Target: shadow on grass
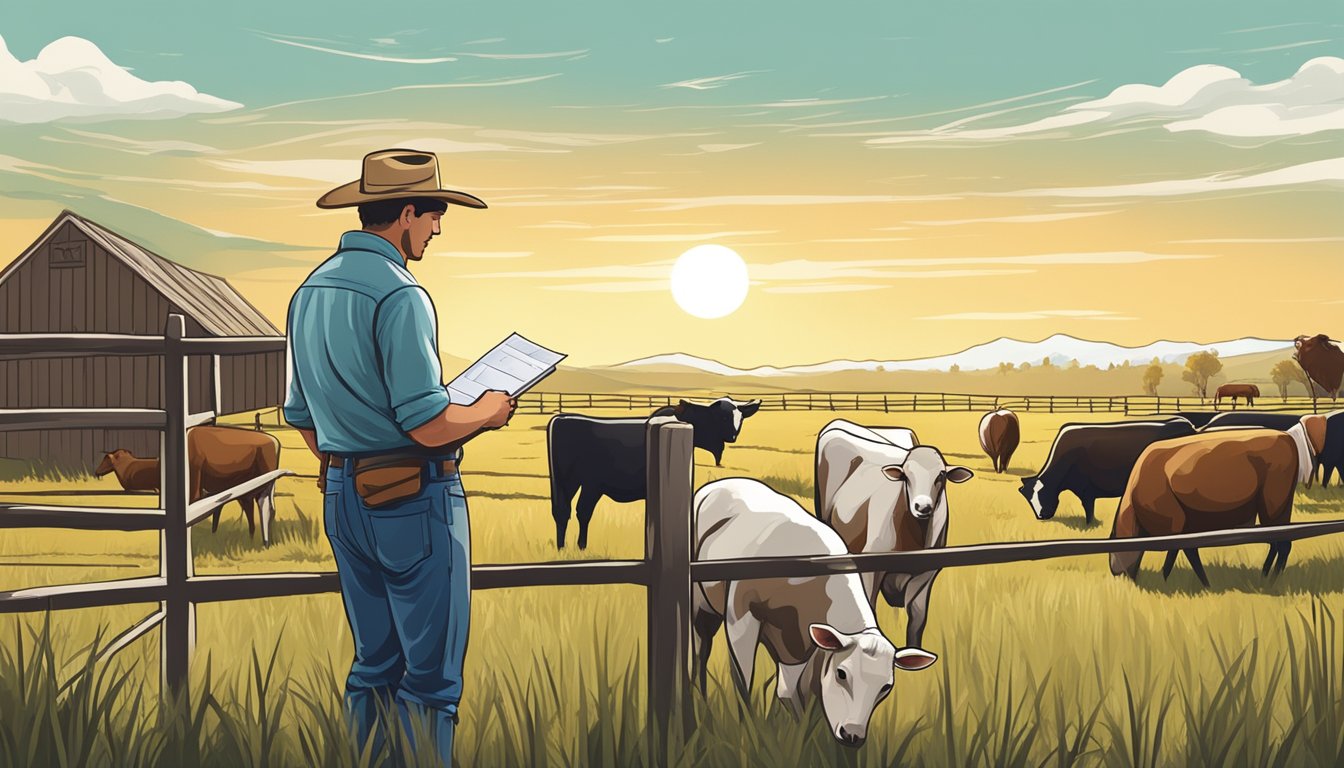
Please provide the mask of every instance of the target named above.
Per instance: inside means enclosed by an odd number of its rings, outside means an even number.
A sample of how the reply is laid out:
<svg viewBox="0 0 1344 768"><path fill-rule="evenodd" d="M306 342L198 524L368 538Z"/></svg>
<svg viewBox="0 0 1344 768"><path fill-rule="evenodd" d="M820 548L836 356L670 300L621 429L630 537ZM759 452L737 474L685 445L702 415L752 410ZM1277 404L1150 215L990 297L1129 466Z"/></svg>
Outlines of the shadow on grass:
<svg viewBox="0 0 1344 768"><path fill-rule="evenodd" d="M1204 562L1204 567L1211 586L1206 589L1196 578L1182 553L1168 580L1162 580L1160 569L1165 557L1165 552L1148 552L1144 559L1147 567L1139 573L1138 586L1145 592L1175 596L1190 596L1238 593L1272 595L1309 594L1316 595L1344 593L1344 581L1340 577L1339 561L1319 559L1302 560L1294 562L1291 556L1285 569L1274 581L1262 576L1259 565L1236 565ZM1267 544L1265 549L1256 548L1260 560L1267 551Z"/></svg>
<svg viewBox="0 0 1344 768"><path fill-rule="evenodd" d="M280 546L290 545L302 551L313 550L325 553L325 535L322 521L306 514L295 502L278 508L271 526L271 541L269 547L263 543L260 528L259 513L256 533L249 535L246 520L237 504L231 503L222 508L218 531L211 532L209 518L204 519L193 528L192 544L194 555L212 555L225 559L245 559L250 555Z"/></svg>
<svg viewBox="0 0 1344 768"><path fill-rule="evenodd" d="M1072 530L1087 532L1096 531L1104 527L1103 521L1099 519L1089 523L1086 518L1080 515L1070 515L1062 517L1057 515L1057 516L1048 521L1042 521L1048 523L1056 523Z"/></svg>

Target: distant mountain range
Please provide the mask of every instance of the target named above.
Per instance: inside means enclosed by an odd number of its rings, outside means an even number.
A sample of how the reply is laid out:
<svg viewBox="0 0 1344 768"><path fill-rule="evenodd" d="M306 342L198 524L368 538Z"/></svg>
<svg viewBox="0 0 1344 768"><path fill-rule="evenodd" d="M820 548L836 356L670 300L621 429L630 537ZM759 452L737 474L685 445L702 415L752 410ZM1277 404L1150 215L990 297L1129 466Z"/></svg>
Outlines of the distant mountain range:
<svg viewBox="0 0 1344 768"><path fill-rule="evenodd" d="M1056 366L1065 366L1075 359L1083 366L1092 365L1103 368L1113 365L1149 363L1154 357L1167 364L1183 364L1188 357L1200 351L1217 350L1221 358L1291 349L1292 341L1249 337L1207 344L1161 340L1141 347L1126 347L1107 342L1085 340L1064 334L1057 334L1039 341L1031 342L1008 338L1000 338L953 354L924 358L897 360L835 360L822 363L782 367L764 366L742 370L716 361L681 353L662 354L604 367L607 371L638 373L703 373L735 377L789 377L859 371L946 371L956 364L962 372L995 369L1001 363L1040 365L1048 357Z"/></svg>

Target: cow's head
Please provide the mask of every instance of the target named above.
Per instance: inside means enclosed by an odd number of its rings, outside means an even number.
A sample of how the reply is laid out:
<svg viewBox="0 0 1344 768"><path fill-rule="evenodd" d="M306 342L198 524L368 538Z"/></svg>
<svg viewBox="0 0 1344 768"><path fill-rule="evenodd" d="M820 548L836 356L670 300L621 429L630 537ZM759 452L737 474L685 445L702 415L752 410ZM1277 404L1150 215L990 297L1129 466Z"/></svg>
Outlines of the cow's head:
<svg viewBox="0 0 1344 768"><path fill-rule="evenodd" d="M111 472L115 471L116 467L132 457L128 450L122 449L116 449L116 450L106 453L94 473L96 477L101 477Z"/></svg>
<svg viewBox="0 0 1344 768"><path fill-rule="evenodd" d="M725 397L708 404L702 404L684 399L680 400L675 410L676 416L681 421L692 424L695 429L695 442L698 447L708 447L713 444L732 443L736 441L740 433L744 419L756 413L760 406L760 400L741 402ZM702 439L708 442L702 446Z"/></svg>
<svg viewBox="0 0 1344 768"><path fill-rule="evenodd" d="M973 477L973 471L961 466L947 466L940 452L932 446L918 446L911 450L902 464L883 466L883 473L890 480L903 483L909 511L919 520L929 519L940 502L947 482L962 483Z"/></svg>
<svg viewBox="0 0 1344 768"><path fill-rule="evenodd" d="M868 725L875 707L892 691L895 670L915 671L924 669L936 662L936 655L918 648L897 648L874 627L855 634L846 634L827 624L814 623L808 628L820 658L816 661L820 666L821 698L824 712L833 736L842 744L852 747L859 747L865 742Z"/></svg>
<svg viewBox="0 0 1344 768"><path fill-rule="evenodd" d="M1052 519L1058 509L1059 499L1058 491L1050 492L1038 476L1022 478L1018 491L1026 499L1037 519L1043 521Z"/></svg>

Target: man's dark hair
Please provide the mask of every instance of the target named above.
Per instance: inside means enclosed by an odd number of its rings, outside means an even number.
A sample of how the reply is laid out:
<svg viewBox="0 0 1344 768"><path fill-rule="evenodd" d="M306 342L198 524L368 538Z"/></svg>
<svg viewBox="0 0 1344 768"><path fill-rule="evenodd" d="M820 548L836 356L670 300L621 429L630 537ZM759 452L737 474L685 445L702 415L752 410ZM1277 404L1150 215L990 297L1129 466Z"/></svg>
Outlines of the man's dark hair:
<svg viewBox="0 0 1344 768"><path fill-rule="evenodd" d="M416 217L434 212L442 213L447 210L448 204L441 200L424 197L410 197L364 203L358 206L358 212L362 227L366 228L384 226L395 222L406 205L413 205Z"/></svg>

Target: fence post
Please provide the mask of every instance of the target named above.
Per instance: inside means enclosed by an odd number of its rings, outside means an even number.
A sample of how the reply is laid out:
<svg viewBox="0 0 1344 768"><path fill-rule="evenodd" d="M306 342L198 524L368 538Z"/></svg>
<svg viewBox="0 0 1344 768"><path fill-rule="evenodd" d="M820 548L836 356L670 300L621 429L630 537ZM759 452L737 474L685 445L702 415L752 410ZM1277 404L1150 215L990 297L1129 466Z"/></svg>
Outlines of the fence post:
<svg viewBox="0 0 1344 768"><path fill-rule="evenodd" d="M883 396L883 408L885 414L890 412L888 399L888 395L884 393Z"/></svg>
<svg viewBox="0 0 1344 768"><path fill-rule="evenodd" d="M688 732L693 726L688 686L692 624L690 612L691 584L690 573L692 528L691 511L693 480L693 431L691 425L667 417L651 419L646 430L647 459L646 556L649 563L647 659L648 669L648 701L650 765L662 765L666 759L666 748L677 724L677 712L679 708L681 728Z"/></svg>
<svg viewBox="0 0 1344 768"><path fill-rule="evenodd" d="M187 508L189 500L186 424L188 413L188 366L180 344L185 333L184 318L179 314L170 314L166 322L163 361L163 407L166 413L165 426L161 441L161 502L165 511L164 529L161 534L160 575L166 582L166 598L160 606L165 615L161 631L161 656L162 680L165 696L187 697L190 659L195 640L195 607L188 598L187 580L194 575L191 548L191 531L187 524Z"/></svg>

